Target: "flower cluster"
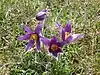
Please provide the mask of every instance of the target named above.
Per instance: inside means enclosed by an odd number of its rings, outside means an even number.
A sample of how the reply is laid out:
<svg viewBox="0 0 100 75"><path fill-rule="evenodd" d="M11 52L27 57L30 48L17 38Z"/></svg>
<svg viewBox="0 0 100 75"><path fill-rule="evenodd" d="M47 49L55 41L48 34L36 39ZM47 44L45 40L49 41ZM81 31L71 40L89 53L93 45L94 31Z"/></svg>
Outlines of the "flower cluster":
<svg viewBox="0 0 100 75"><path fill-rule="evenodd" d="M58 23L55 24L55 25L57 28L61 37L61 40L59 41L56 36L54 36L50 39L45 37L41 35L40 35L42 28L43 25L39 23L35 29L34 32L28 27L25 25L23 27L24 29L27 33L25 35L21 36L18 37L18 40L29 40L29 42L26 47L26 49L27 51L32 48L35 43L36 47L36 48L39 53L41 47L40 46L40 42L41 42L48 47L48 52L52 54L54 57L58 57L59 52L60 53L63 53L62 48L63 46L75 41L81 38L83 38L84 35L82 34L73 34L72 31L71 23L69 20L68 22L65 26L65 28L62 28L60 24ZM36 14L36 18L38 21L42 21L45 20L47 14L47 10L45 9Z"/></svg>

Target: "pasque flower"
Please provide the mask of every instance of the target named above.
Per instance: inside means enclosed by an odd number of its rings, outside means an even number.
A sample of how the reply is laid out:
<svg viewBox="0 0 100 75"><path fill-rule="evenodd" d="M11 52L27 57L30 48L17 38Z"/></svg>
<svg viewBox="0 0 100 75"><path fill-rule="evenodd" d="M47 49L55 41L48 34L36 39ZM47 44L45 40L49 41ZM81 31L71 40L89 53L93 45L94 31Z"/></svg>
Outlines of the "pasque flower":
<svg viewBox="0 0 100 75"><path fill-rule="evenodd" d="M48 47L48 52L52 54L53 56L58 57L58 53L62 53L64 51L61 50L64 44L63 42L59 42L56 36L54 36L50 39L49 39L45 37L41 37L41 40L43 43L44 44Z"/></svg>
<svg viewBox="0 0 100 75"><path fill-rule="evenodd" d="M40 21L44 20L46 17L47 11L48 10L44 9L43 10L36 14L36 19Z"/></svg>
<svg viewBox="0 0 100 75"><path fill-rule="evenodd" d="M82 34L72 34L72 30L71 23L69 20L68 22L65 27L66 28L62 28L60 24L58 23L55 24L58 29L59 33L60 32L62 39L65 43L68 43L73 42L79 39L84 37L84 35Z"/></svg>
<svg viewBox="0 0 100 75"><path fill-rule="evenodd" d="M29 40L29 42L26 47L26 50L28 50L32 48L35 42L36 44L37 51L41 50L40 49L40 35L39 35L41 31L42 27L42 25L40 23L35 29L33 33L32 30L28 27L25 25L24 24L24 29L27 33L25 35L21 36L18 37L18 40Z"/></svg>

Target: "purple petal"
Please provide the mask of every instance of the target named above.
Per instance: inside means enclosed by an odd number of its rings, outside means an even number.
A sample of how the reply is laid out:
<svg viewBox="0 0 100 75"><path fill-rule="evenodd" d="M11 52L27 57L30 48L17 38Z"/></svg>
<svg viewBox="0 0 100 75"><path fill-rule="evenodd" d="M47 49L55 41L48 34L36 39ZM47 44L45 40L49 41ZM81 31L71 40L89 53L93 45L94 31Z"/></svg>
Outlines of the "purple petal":
<svg viewBox="0 0 100 75"><path fill-rule="evenodd" d="M35 32L35 33L39 34L40 33L42 29L42 25L40 24L36 27Z"/></svg>
<svg viewBox="0 0 100 75"><path fill-rule="evenodd" d="M34 43L34 40L30 40L26 47L26 51L27 50L31 49Z"/></svg>
<svg viewBox="0 0 100 75"><path fill-rule="evenodd" d="M57 42L57 46L61 47L62 48L65 44L65 42L63 41L59 42Z"/></svg>
<svg viewBox="0 0 100 75"><path fill-rule="evenodd" d="M49 51L53 56L57 57L57 52L52 51L49 47Z"/></svg>
<svg viewBox="0 0 100 75"><path fill-rule="evenodd" d="M71 27L72 29L71 24L71 22L69 20L65 28L65 32L67 32L71 33Z"/></svg>
<svg viewBox="0 0 100 75"><path fill-rule="evenodd" d="M28 40L30 38L30 34L25 34L27 35L20 36L16 39L20 40Z"/></svg>
<svg viewBox="0 0 100 75"><path fill-rule="evenodd" d="M57 42L56 45L60 47L61 47L61 43L59 42Z"/></svg>
<svg viewBox="0 0 100 75"><path fill-rule="evenodd" d="M58 57L58 54L54 52L51 54L56 57Z"/></svg>
<svg viewBox="0 0 100 75"><path fill-rule="evenodd" d="M36 16L38 17L46 15L46 12L42 12L42 11L38 13L37 14Z"/></svg>
<svg viewBox="0 0 100 75"><path fill-rule="evenodd" d="M63 52L59 47L56 51L56 53L62 53Z"/></svg>
<svg viewBox="0 0 100 75"><path fill-rule="evenodd" d="M56 26L60 34L62 33L62 29L60 24L59 23L55 23Z"/></svg>
<svg viewBox="0 0 100 75"><path fill-rule="evenodd" d="M42 12L47 12L47 9L43 9Z"/></svg>
<svg viewBox="0 0 100 75"><path fill-rule="evenodd" d="M59 48L55 51L54 51L49 48L49 52L52 53L53 56L58 57L58 53L62 53L63 51Z"/></svg>
<svg viewBox="0 0 100 75"><path fill-rule="evenodd" d="M45 9L36 14L36 19L39 20L44 20L46 16L47 10Z"/></svg>
<svg viewBox="0 0 100 75"><path fill-rule="evenodd" d="M66 43L70 43L72 40L72 36L69 36L66 40L65 39Z"/></svg>
<svg viewBox="0 0 100 75"><path fill-rule="evenodd" d="M62 29L62 39L64 42L65 38L65 31L66 30Z"/></svg>
<svg viewBox="0 0 100 75"><path fill-rule="evenodd" d="M79 39L84 37L84 35L82 34L74 34L73 33L71 42L73 42Z"/></svg>
<svg viewBox="0 0 100 75"><path fill-rule="evenodd" d="M56 44L58 40L56 36L53 36L51 40L51 43Z"/></svg>
<svg viewBox="0 0 100 75"><path fill-rule="evenodd" d="M40 50L40 40L37 40L36 42L36 46L37 50Z"/></svg>
<svg viewBox="0 0 100 75"><path fill-rule="evenodd" d="M40 38L43 43L44 44L49 47L50 45L50 40L47 38L41 36Z"/></svg>
<svg viewBox="0 0 100 75"><path fill-rule="evenodd" d="M28 27L25 25L24 26L24 30L28 32L28 33L32 33L32 30Z"/></svg>
<svg viewBox="0 0 100 75"><path fill-rule="evenodd" d="M40 21L44 20L46 16L46 14L44 14L40 16L36 16L36 19Z"/></svg>
<svg viewBox="0 0 100 75"><path fill-rule="evenodd" d="M59 48L60 46L61 48L65 45L68 44L64 41L61 41L60 44Z"/></svg>

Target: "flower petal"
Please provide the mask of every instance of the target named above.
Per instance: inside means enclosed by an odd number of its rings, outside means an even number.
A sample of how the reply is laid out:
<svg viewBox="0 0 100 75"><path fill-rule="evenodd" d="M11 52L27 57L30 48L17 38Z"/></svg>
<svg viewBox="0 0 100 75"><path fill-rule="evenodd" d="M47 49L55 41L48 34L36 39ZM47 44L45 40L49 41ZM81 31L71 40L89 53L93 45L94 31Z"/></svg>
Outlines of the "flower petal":
<svg viewBox="0 0 100 75"><path fill-rule="evenodd" d="M71 42L73 42L79 39L84 37L84 35L82 34L74 34L73 33Z"/></svg>
<svg viewBox="0 0 100 75"><path fill-rule="evenodd" d="M39 34L40 33L42 29L42 25L40 24L36 27L35 32L35 33Z"/></svg>
<svg viewBox="0 0 100 75"><path fill-rule="evenodd" d="M39 52L40 49L40 40L37 40L36 43L36 47Z"/></svg>
<svg viewBox="0 0 100 75"><path fill-rule="evenodd" d="M62 53L63 51L62 52L61 48L59 48L55 51L58 53Z"/></svg>
<svg viewBox="0 0 100 75"><path fill-rule="evenodd" d="M57 46L61 47L62 48L66 43L63 41L59 42L57 42Z"/></svg>
<svg viewBox="0 0 100 75"><path fill-rule="evenodd" d="M62 29L62 39L64 42L65 38L65 31L66 30Z"/></svg>
<svg viewBox="0 0 100 75"><path fill-rule="evenodd" d="M51 43L56 44L58 40L56 36L53 36L51 40Z"/></svg>
<svg viewBox="0 0 100 75"><path fill-rule="evenodd" d="M45 9L36 14L36 19L39 20L44 20L46 16L47 10Z"/></svg>
<svg viewBox="0 0 100 75"><path fill-rule="evenodd" d="M57 57L57 52L52 51L49 47L49 51L53 56Z"/></svg>
<svg viewBox="0 0 100 75"><path fill-rule="evenodd" d="M34 40L30 40L26 47L26 51L27 50L31 49L34 43Z"/></svg>
<svg viewBox="0 0 100 75"><path fill-rule="evenodd" d="M51 54L56 57L58 57L58 54L54 52Z"/></svg>
<svg viewBox="0 0 100 75"><path fill-rule="evenodd" d="M43 43L44 44L49 47L50 45L50 40L48 38L40 36L40 38Z"/></svg>
<svg viewBox="0 0 100 75"><path fill-rule="evenodd" d="M20 40L28 40L30 38L30 34L25 34L27 35L20 36L16 39Z"/></svg>
<svg viewBox="0 0 100 75"><path fill-rule="evenodd" d="M49 51L53 56L58 57L58 53L62 53L63 51L59 48L55 51L54 51L49 48Z"/></svg>
<svg viewBox="0 0 100 75"><path fill-rule="evenodd" d="M65 32L67 32L71 33L71 27L72 29L71 24L71 22L69 20L65 28Z"/></svg>
<svg viewBox="0 0 100 75"><path fill-rule="evenodd" d="M28 27L25 25L24 26L24 30L28 32L28 33L32 33L32 30Z"/></svg>
<svg viewBox="0 0 100 75"><path fill-rule="evenodd" d="M43 9L42 12L47 12L47 9Z"/></svg>
<svg viewBox="0 0 100 75"><path fill-rule="evenodd" d="M70 43L72 40L72 36L69 36L65 41L66 43Z"/></svg>

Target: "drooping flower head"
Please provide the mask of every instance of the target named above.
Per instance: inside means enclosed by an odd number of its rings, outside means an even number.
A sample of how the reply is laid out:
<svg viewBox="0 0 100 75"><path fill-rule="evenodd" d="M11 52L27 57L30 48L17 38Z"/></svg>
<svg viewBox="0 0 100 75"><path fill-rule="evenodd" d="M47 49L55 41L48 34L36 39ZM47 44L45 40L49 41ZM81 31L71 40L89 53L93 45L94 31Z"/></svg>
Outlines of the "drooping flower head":
<svg viewBox="0 0 100 75"><path fill-rule="evenodd" d="M46 17L47 11L48 10L44 9L43 10L36 14L36 19L40 21L43 21Z"/></svg>
<svg viewBox="0 0 100 75"><path fill-rule="evenodd" d="M84 35L82 34L72 34L72 30L71 23L69 20L68 22L65 27L66 28L62 28L60 24L56 23L56 25L58 29L58 30L60 33L63 41L65 41L67 43L73 42L81 38L83 38Z"/></svg>
<svg viewBox="0 0 100 75"><path fill-rule="evenodd" d="M36 44L37 51L41 50L40 49L40 35L39 35L42 28L42 26L43 25L39 24L34 31L33 33L32 30L28 27L25 25L24 24L24 29L27 33L25 35L21 36L18 37L18 40L29 40L29 42L26 47L26 50L28 50L32 48L35 42Z"/></svg>
<svg viewBox="0 0 100 75"><path fill-rule="evenodd" d="M48 47L48 52L52 54L53 56L58 57L58 53L62 53L64 51L61 50L64 44L63 42L59 42L57 38L54 36L50 39L43 37L41 37L41 40L43 43L44 44Z"/></svg>

